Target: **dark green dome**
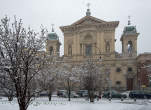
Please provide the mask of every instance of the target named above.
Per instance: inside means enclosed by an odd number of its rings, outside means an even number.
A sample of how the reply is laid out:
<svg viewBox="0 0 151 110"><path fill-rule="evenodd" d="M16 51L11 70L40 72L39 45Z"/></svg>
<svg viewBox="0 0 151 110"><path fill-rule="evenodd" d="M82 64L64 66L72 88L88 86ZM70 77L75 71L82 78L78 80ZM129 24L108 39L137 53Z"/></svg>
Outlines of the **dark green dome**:
<svg viewBox="0 0 151 110"><path fill-rule="evenodd" d="M134 26L129 26L125 28L125 31L129 32L133 32L137 30L136 29Z"/></svg>
<svg viewBox="0 0 151 110"><path fill-rule="evenodd" d="M51 32L53 33L49 33L47 36L47 39L50 40L58 40L58 36L55 32Z"/></svg>
<svg viewBox="0 0 151 110"><path fill-rule="evenodd" d="M136 34L137 32L136 27L134 26L127 26L124 28L124 32L122 33L127 34Z"/></svg>

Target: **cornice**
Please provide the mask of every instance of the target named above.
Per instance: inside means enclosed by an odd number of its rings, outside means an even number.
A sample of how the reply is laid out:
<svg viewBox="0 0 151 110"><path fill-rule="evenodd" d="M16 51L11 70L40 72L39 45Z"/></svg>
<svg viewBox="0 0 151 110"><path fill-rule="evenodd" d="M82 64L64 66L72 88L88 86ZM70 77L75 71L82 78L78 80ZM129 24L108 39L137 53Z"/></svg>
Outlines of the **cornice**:
<svg viewBox="0 0 151 110"><path fill-rule="evenodd" d="M113 22L109 22L101 24L91 24L77 25L72 26L72 25L67 26L63 26L59 28L63 31L61 32L68 33L78 31L83 30L81 29L88 30L99 30L108 31L112 30L110 31L115 30L116 27L118 26L119 22L117 21Z"/></svg>

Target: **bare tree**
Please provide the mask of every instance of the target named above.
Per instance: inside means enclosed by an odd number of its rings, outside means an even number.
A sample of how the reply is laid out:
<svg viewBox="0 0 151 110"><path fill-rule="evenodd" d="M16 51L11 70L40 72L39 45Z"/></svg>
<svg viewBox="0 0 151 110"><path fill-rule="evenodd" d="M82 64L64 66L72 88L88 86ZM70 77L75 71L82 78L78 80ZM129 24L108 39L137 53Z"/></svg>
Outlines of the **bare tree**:
<svg viewBox="0 0 151 110"><path fill-rule="evenodd" d="M45 67L41 70L39 75L38 76L38 82L39 86L42 91L46 91L48 95L49 101L51 101L52 97L52 92L54 92L56 88L57 84L56 85L57 75L58 69L55 63L56 62L54 62L51 60L50 60L49 56L46 56L45 58L46 62L45 63Z"/></svg>
<svg viewBox="0 0 151 110"><path fill-rule="evenodd" d="M9 19L7 18L9 17L4 17L6 18L1 19L0 28L0 42L1 52L0 50L1 56L1 62L0 62L2 65L0 69L5 72L5 74L9 76L9 80L11 80L15 88L15 91L20 110L27 110L28 107L30 103L35 95L37 91L36 87L34 86L35 82L35 77L40 69L43 67L43 63L42 56L39 57L38 53L44 46L44 41L45 43L44 36L44 30L43 28L40 35L29 28L27 29L24 28L21 20L16 21L16 17L13 23L11 24Z"/></svg>
<svg viewBox="0 0 151 110"><path fill-rule="evenodd" d="M65 64L60 68L59 69L60 73L59 71L60 75L60 79L62 83L64 88L66 89L64 90L67 90L68 101L72 100L71 99L71 92L76 86L77 82L79 82L79 79L77 78L79 78L76 73L78 71L76 69L73 65Z"/></svg>
<svg viewBox="0 0 151 110"><path fill-rule="evenodd" d="M81 76L83 80L83 85L86 90L88 90L88 94L90 101L90 102L94 102L95 96L95 92L98 90L100 90L100 86L102 85L102 81L103 77L102 78L101 70L97 64L95 64L97 63L92 61L94 60L89 59L80 66L81 70L81 75L83 76Z"/></svg>

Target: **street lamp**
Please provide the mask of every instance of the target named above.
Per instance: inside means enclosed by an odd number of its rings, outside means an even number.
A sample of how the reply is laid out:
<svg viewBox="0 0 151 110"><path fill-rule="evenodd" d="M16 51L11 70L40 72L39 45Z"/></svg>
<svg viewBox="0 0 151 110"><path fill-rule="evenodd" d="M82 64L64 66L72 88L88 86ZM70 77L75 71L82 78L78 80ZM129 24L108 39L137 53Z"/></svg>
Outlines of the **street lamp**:
<svg viewBox="0 0 151 110"><path fill-rule="evenodd" d="M112 81L110 79L110 69L107 68L106 71L108 84L109 90L109 101L111 101L112 94L111 87Z"/></svg>

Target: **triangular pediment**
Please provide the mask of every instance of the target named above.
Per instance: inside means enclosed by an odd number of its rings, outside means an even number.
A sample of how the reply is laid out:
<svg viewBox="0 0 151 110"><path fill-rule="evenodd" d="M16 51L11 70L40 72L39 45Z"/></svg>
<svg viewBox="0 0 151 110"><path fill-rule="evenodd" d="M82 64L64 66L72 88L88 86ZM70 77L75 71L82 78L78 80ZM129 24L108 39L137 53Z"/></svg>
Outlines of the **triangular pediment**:
<svg viewBox="0 0 151 110"><path fill-rule="evenodd" d="M67 31L65 32L77 29L76 27L81 26L88 26L86 25L90 26L95 25L101 27L109 27L116 28L118 26L119 22L120 21L109 21L109 22L101 20L97 18L90 16L86 16L84 17L70 25L66 26L61 26L60 28L63 32Z"/></svg>
<svg viewBox="0 0 151 110"><path fill-rule="evenodd" d="M71 26L76 25L80 25L93 24L99 24L106 23L106 21L101 20L97 18L90 16L86 16L82 18L71 25Z"/></svg>

